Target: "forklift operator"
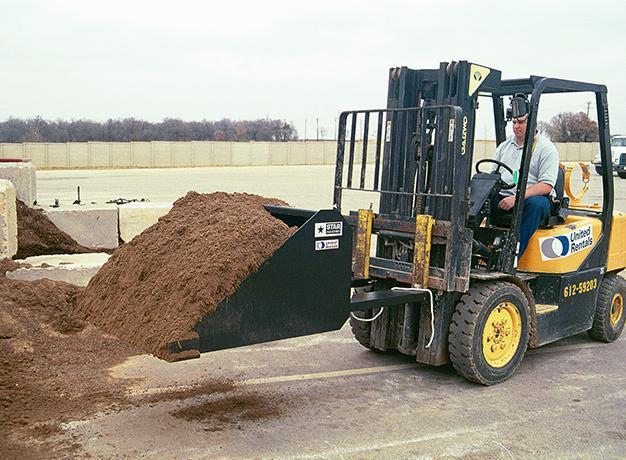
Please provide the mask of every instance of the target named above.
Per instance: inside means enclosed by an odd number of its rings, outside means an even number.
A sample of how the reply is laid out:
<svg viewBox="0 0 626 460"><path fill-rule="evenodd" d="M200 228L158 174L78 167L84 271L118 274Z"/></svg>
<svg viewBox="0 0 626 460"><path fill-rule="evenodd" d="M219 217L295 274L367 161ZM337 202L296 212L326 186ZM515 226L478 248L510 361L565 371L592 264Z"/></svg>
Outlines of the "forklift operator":
<svg viewBox="0 0 626 460"><path fill-rule="evenodd" d="M548 139L536 132L533 144L526 191L523 206L523 211L520 229L519 248L518 256L521 257L528 245L530 239L544 218L549 214L551 207L550 195L555 195L554 188L557 180L559 167L559 156L554 144ZM514 135L496 148L495 159L504 163L514 171L513 177L504 168L501 170L502 178L505 182L517 184L528 118L528 114L512 119ZM511 213L514 206L517 187L501 191L492 207L494 214L503 213Z"/></svg>

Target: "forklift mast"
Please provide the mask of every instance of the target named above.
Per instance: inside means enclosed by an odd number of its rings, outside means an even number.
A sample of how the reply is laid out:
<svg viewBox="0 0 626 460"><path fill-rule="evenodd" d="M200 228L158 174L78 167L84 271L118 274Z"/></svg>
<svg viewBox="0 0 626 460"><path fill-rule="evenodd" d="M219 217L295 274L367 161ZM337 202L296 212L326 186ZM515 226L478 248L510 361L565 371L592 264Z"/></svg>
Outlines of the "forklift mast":
<svg viewBox="0 0 626 460"><path fill-rule="evenodd" d="M344 111L339 118L338 145L334 197L334 206L341 211L342 194L346 190L362 190L380 193L377 214L351 211L347 219L356 229L354 274L356 278L377 278L445 292L465 292L469 288L473 249L485 235L500 235L496 256L488 271L502 275L516 275L517 249L522 212L523 192L527 183L533 133L536 129L539 101L542 93L593 92L596 96L600 134L600 148L604 164L610 164L606 86L534 76L522 79L502 80L500 71L465 61L441 63L438 69L413 70L403 66L389 70L387 109ZM520 93L530 96L530 107L515 206L510 228L484 230L474 216L467 216L473 204L470 195L475 127L479 93L492 99L497 144L504 142L506 122L503 98ZM613 190L611 177L604 177L604 200L602 210L603 234L610 234ZM591 256L587 266L603 265L609 243L605 238ZM368 233L378 235L376 257L369 258ZM376 136L375 152L368 152L368 138ZM368 219L372 221L366 232Z"/></svg>
<svg viewBox="0 0 626 460"><path fill-rule="evenodd" d="M372 229L379 236L377 257L369 261L368 274L414 285L446 291L464 292L469 288L472 232L466 225L469 206L469 182L471 173L478 88L490 90L499 86L501 75L499 71L462 61L457 63L441 63L439 69L414 70L404 67L390 69L387 109L344 112L340 118L334 206L341 209L342 190L367 190L380 192L379 208ZM401 250L406 244L398 246L398 240L410 240L419 215L433 218L429 246L425 248L429 261L429 274L424 275L411 259L414 255ZM373 175L368 174L367 143L372 117L376 124L376 156L373 166ZM362 120L362 152L355 153L357 120ZM357 153L360 157L358 184L353 186ZM347 130L350 134L348 153L345 150ZM344 157L347 153L347 173L344 179ZM351 212L352 221L356 224L359 216ZM360 259L357 253L357 269Z"/></svg>

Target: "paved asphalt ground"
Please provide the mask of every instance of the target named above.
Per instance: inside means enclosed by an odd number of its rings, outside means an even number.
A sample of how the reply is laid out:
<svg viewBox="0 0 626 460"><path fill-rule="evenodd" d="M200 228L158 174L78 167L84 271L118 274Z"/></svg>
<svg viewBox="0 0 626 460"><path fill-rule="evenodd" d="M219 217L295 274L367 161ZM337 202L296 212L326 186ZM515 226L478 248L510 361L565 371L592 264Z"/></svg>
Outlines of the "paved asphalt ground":
<svg viewBox="0 0 626 460"><path fill-rule="evenodd" d="M520 368L510 380L490 388L468 383L448 366L433 368L416 364L407 356L369 352L353 340L348 326L337 332L205 354L198 360L169 364L145 355L133 357L110 371L117 378L142 378L131 387L136 394L155 393L161 388L182 389L191 384L225 378L238 380L237 391L271 411L269 417L248 421L226 414L215 420L208 411L205 419L188 421L171 416L172 411L206 406L231 396L210 394L174 401L164 401L116 412L102 413L90 419L69 423L63 436L82 445L85 452L95 457L204 458L224 457L321 458L626 458L626 336L611 344L596 343L583 334L528 352ZM76 185L81 185L83 200L101 202L113 198L147 198L153 201L171 201L188 191L244 191L283 198L295 206L314 209L331 205L333 167L299 167L100 171L43 171L38 173L38 201L45 206L57 198L71 203ZM617 210L626 210L626 181L615 177ZM589 198L597 201L601 190L599 176L593 176Z"/></svg>

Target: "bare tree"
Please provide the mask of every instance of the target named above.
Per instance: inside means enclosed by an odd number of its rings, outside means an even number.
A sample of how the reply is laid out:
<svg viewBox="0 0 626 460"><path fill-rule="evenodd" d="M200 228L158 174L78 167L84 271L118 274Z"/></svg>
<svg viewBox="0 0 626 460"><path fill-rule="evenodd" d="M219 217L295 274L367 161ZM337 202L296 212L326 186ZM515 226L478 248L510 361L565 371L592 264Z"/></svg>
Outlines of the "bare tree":
<svg viewBox="0 0 626 460"><path fill-rule="evenodd" d="M589 118L586 113L582 112L575 113L569 112L562 112L553 117L550 122L540 122L539 127L540 132L547 135L553 142L594 142L598 141L598 128L597 123Z"/></svg>
<svg viewBox="0 0 626 460"><path fill-rule="evenodd" d="M214 140L219 141L283 141L294 140L298 138L296 129L286 121L266 119L234 121L225 119L214 122L205 120L189 122L169 117L156 124L132 118L120 119L110 119L104 122L98 122L82 119L67 121L59 119L48 122L40 117L30 119L18 119L12 118L0 123L0 142L10 143L31 142L71 142L104 141L120 142L129 141L153 141L157 140L170 141Z"/></svg>

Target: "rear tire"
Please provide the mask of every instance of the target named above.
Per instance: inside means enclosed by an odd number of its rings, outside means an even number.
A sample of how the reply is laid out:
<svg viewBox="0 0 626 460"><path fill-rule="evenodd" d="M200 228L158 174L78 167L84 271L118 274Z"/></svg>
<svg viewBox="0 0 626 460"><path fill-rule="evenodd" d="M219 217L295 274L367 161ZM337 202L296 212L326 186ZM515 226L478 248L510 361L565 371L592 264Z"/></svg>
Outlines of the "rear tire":
<svg viewBox="0 0 626 460"><path fill-rule="evenodd" d="M467 293L462 296L453 315L449 331L449 347L450 359L456 371L469 380L486 385L496 384L509 378L519 366L526 351L530 335L530 311L527 298L518 286L505 281L497 281L475 284Z"/></svg>
<svg viewBox="0 0 626 460"><path fill-rule="evenodd" d="M624 313L624 303L626 300L626 281L617 275L613 274L607 274L602 281L597 299L592 328L587 332L592 339L609 343L615 341L621 334L623 330L626 317Z"/></svg>
<svg viewBox="0 0 626 460"><path fill-rule="evenodd" d="M602 175L603 173L603 168L600 166L596 165L595 168L595 170L598 175Z"/></svg>
<svg viewBox="0 0 626 460"><path fill-rule="evenodd" d="M625 179L626 179L626 173L619 172L618 175L620 178Z"/></svg>

